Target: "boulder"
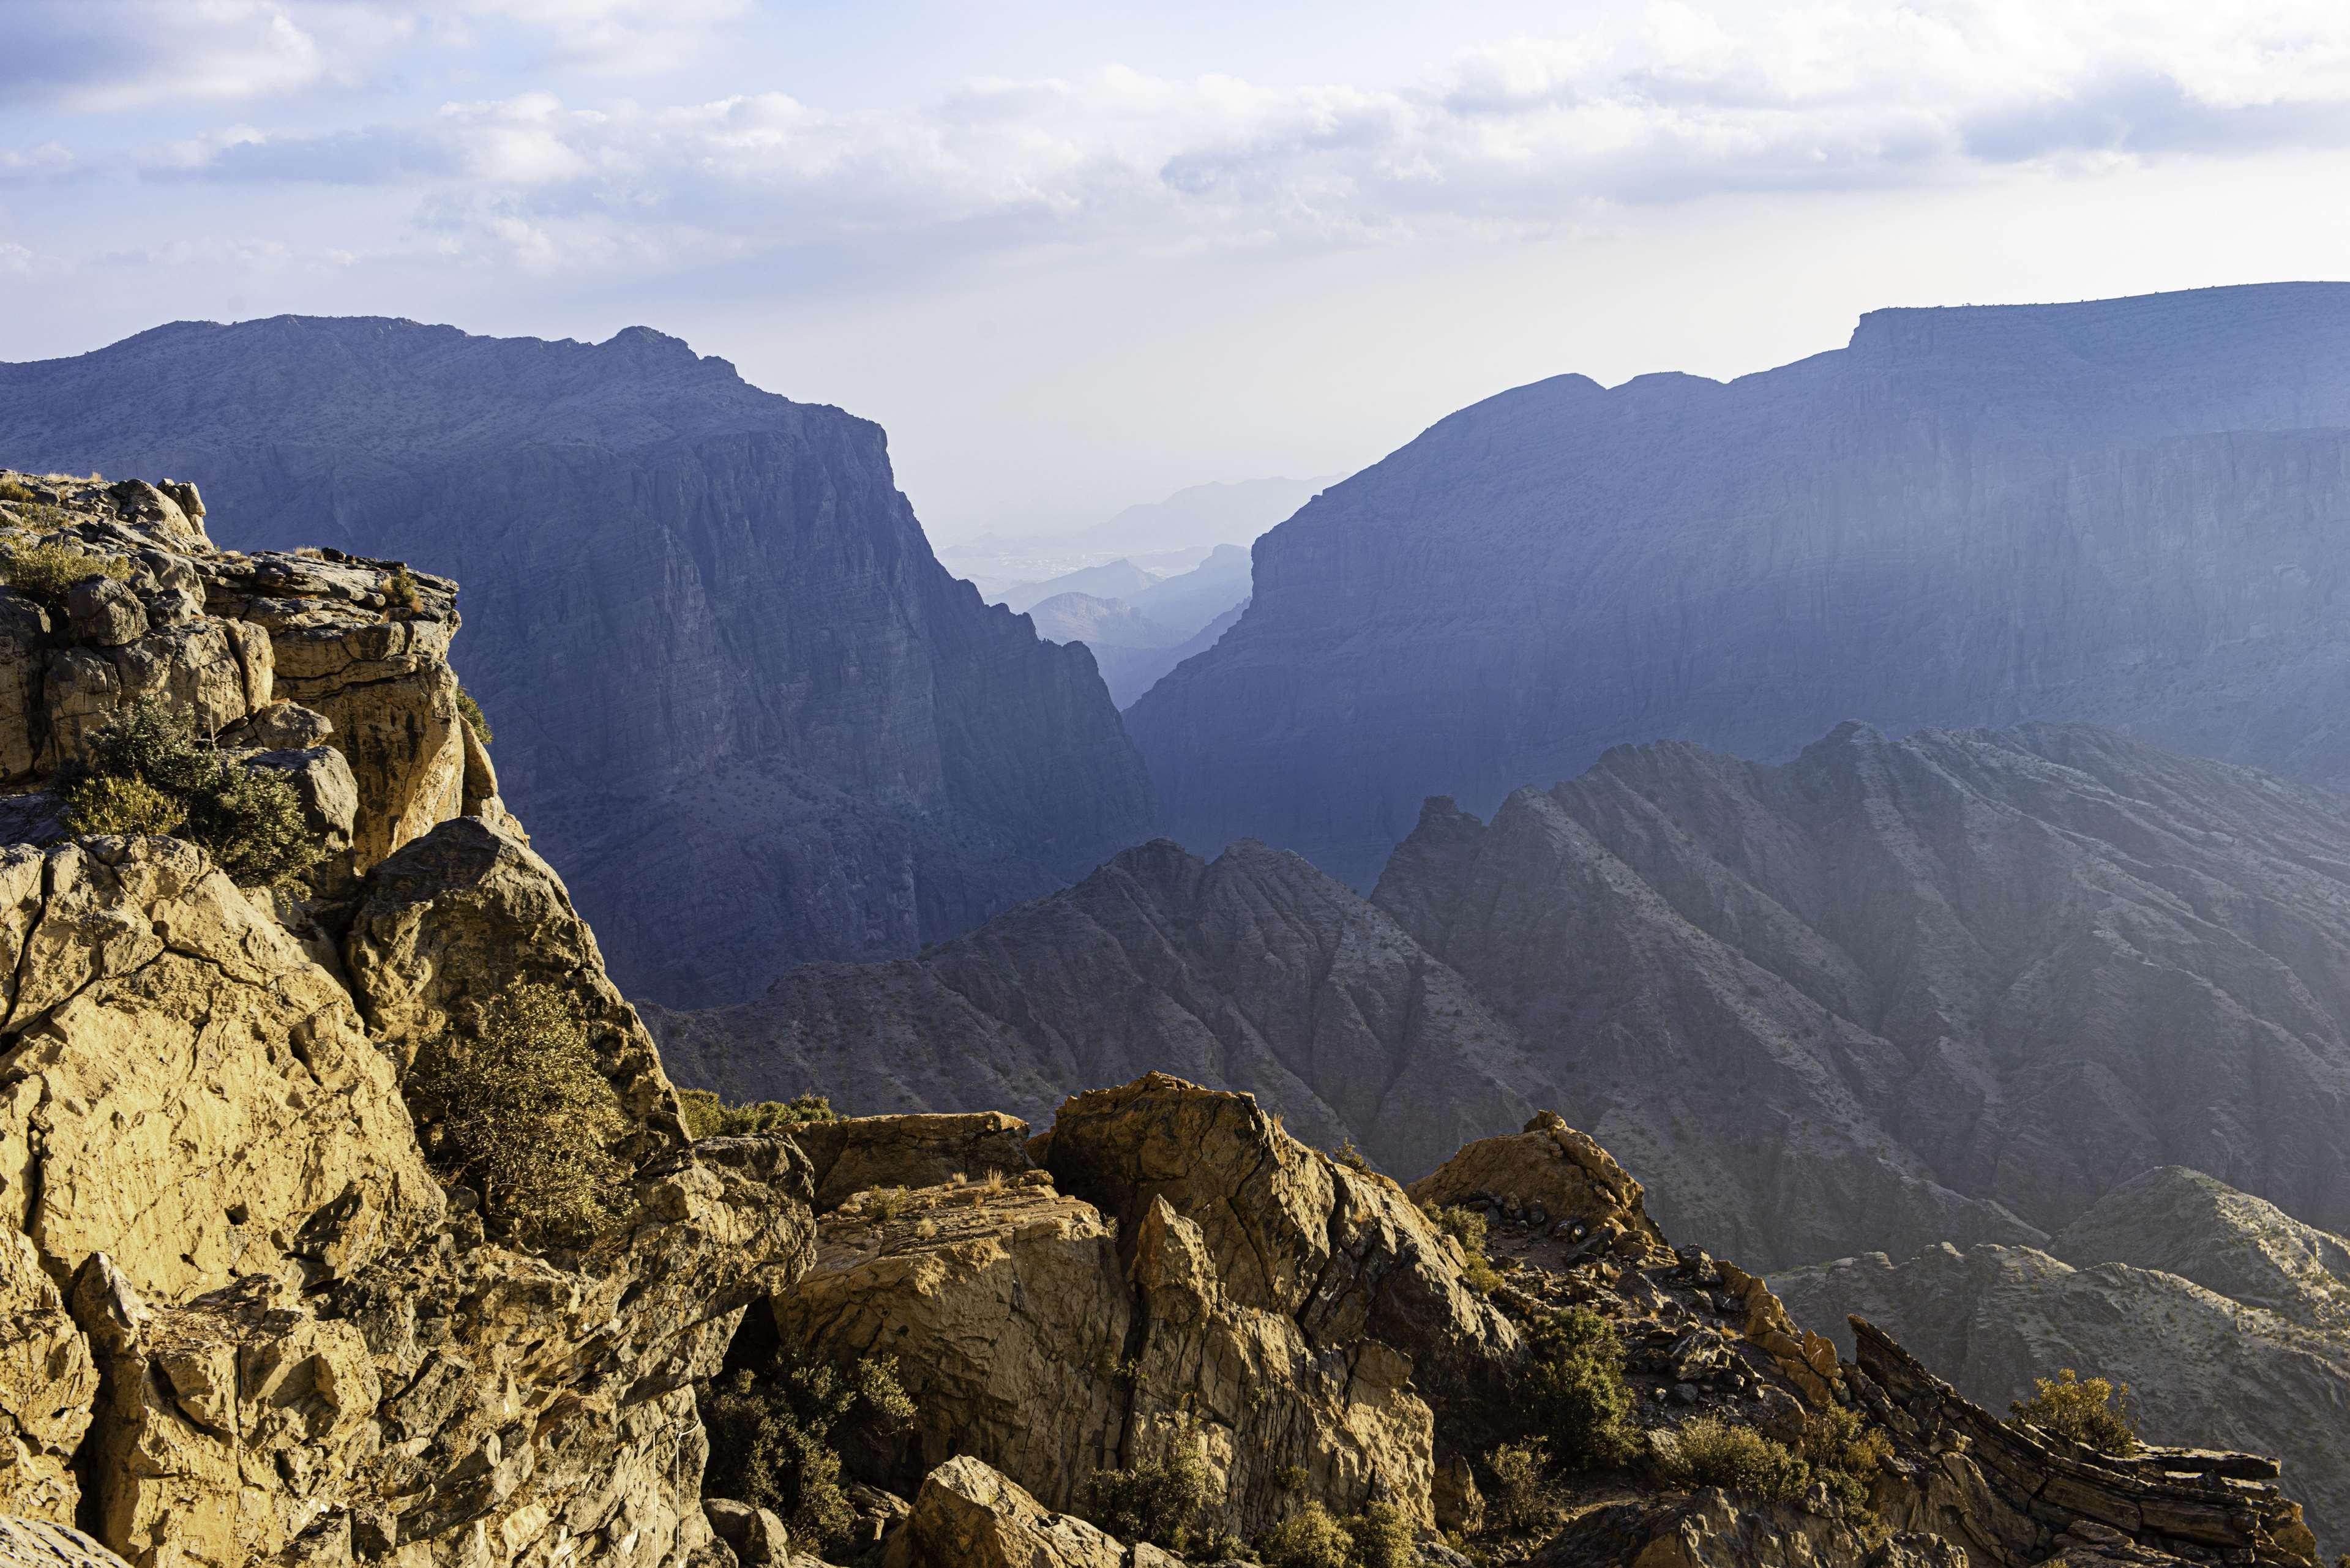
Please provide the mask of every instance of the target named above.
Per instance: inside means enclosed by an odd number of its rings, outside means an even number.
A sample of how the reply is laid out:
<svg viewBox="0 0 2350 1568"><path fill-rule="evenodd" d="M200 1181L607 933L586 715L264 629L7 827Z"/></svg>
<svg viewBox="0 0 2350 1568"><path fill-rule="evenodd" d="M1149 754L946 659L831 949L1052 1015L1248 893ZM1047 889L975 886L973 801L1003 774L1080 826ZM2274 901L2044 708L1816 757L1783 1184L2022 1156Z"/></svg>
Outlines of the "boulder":
<svg viewBox="0 0 2350 1568"><path fill-rule="evenodd" d="M702 1503L703 1514L714 1534L727 1544L743 1568L793 1568L786 1528L772 1511L725 1499L705 1498Z"/></svg>
<svg viewBox="0 0 2350 1568"><path fill-rule="evenodd" d="M99 1376L88 1342L69 1314L58 1287L41 1269L39 1257L28 1239L15 1230L0 1228L0 1512L66 1523L75 1519L80 1495L79 1481L71 1466L89 1420ZM0 1565L7 1563L5 1535L0 1533Z"/></svg>
<svg viewBox="0 0 2350 1568"><path fill-rule="evenodd" d="M120 1558L93 1538L74 1528L44 1520L0 1517L0 1568L126 1568Z"/></svg>
<svg viewBox="0 0 2350 1568"><path fill-rule="evenodd" d="M95 1251L107 1253L138 1289L174 1297L224 1287L243 1273L347 1269L397 1245L440 1215L441 1191L425 1169L389 1062L364 1033L348 997L282 928L193 847L172 838L97 839L37 850L21 845L0 849L0 982L9 1050L0 1060L0 1213L29 1237L51 1278L70 1278ZM329 1208L338 1216L331 1246L308 1227Z"/></svg>
<svg viewBox="0 0 2350 1568"><path fill-rule="evenodd" d="M975 1458L961 1457L941 1464L923 1480L906 1526L893 1535L884 1560L889 1568L1126 1568L1127 1552L1115 1538L1080 1519L1049 1511L1024 1490Z"/></svg>
<svg viewBox="0 0 2350 1568"><path fill-rule="evenodd" d="M149 629L148 617L137 596L123 582L101 576L93 576L73 584L65 596L69 636L78 644L106 648L119 647L145 635Z"/></svg>
<svg viewBox="0 0 2350 1568"><path fill-rule="evenodd" d="M1409 1189L1415 1201L1432 1207L1498 1199L1518 1211L1542 1210L1547 1222L1597 1232L1635 1236L1640 1255L1656 1261L1670 1253L1660 1231L1645 1212L1642 1186L1589 1136L1568 1126L1555 1112L1543 1111L1534 1117L1521 1133L1473 1141Z"/></svg>

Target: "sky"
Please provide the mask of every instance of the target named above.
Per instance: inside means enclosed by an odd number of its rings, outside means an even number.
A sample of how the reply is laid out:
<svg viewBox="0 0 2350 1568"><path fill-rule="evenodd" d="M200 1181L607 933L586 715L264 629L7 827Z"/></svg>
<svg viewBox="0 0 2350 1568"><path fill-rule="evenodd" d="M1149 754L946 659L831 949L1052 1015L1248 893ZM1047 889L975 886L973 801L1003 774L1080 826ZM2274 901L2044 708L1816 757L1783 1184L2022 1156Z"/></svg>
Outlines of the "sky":
<svg viewBox="0 0 2350 1568"><path fill-rule="evenodd" d="M2299 0L1742 0L1111 4L1041 0L0 0L0 360L79 354L161 322L305 313L403 316L486 333L600 340L634 323L678 335L775 392L843 407L886 425L899 477L934 540L1077 528L1190 483L1357 470L1461 405L1541 377L1575 370L1609 384L1661 369L1729 378L1837 347L1873 306L2075 299L2218 284L2350 275L2350 5Z"/></svg>

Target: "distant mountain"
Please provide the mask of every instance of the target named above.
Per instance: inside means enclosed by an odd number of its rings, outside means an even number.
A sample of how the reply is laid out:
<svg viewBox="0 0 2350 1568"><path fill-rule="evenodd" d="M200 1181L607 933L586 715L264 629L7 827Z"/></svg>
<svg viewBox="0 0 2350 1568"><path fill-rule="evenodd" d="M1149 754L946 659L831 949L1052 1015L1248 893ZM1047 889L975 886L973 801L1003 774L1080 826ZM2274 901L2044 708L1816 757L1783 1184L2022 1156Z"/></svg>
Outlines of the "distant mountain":
<svg viewBox="0 0 2350 1568"><path fill-rule="evenodd" d="M857 1109L1034 1105L1154 1058L1205 1083L1252 1088L1320 1139L1346 1132L1397 1176L1419 1177L1422 1154L1476 1132L1509 1131L1519 1098L1556 1109L1621 1155L1668 1228L1719 1252L1776 1268L1877 1249L1903 1257L1937 1242L2041 1245L2148 1167L2189 1164L2329 1230L2350 1225L2350 827L2343 804L2243 769L2176 757L2084 725L1885 736L1846 725L1783 766L1757 765L1679 743L1615 751L1571 783L1513 795L1489 825L1434 800L1365 905L1298 858L1244 843L1205 869L1162 844L903 966L794 971L757 1002L658 1026L681 1080L762 1094L835 1088ZM1343 1002L1317 977L1346 932ZM1364 1021L1339 1051L1332 1019Z"/></svg>
<svg viewBox="0 0 2350 1568"><path fill-rule="evenodd" d="M1070 1092L1153 1070L1261 1095L1301 1137L1332 1147L1349 1133L1393 1168L1419 1174L1443 1160L1467 1137L1519 1126L1555 1091L1517 1048L1513 1033L1482 1009L1447 967L1428 958L1385 916L1295 856L1240 843L1209 865L1164 840L1125 852L1079 885L1010 912L917 959L880 965L810 965L786 974L759 1001L700 1012L646 1012L677 1080L750 1099L822 1091L857 1113L997 1106L1041 1124Z"/></svg>
<svg viewBox="0 0 2350 1568"><path fill-rule="evenodd" d="M1330 488L1256 543L1253 607L1229 636L1149 691L1128 714L1176 836L1203 853L1243 835L1291 848L1365 887L1432 793L1487 813L1523 782L1572 776L1611 745L1673 737L1779 761L1842 719L1887 729L2080 719L2325 785L2349 785L2350 579L2350 285L2308 284L2218 289L2080 305L1883 310L1864 317L1846 348L1724 384L1684 375L1645 376L1611 389L1570 374L1511 390L1451 415L1379 463Z"/></svg>
<svg viewBox="0 0 2350 1568"><path fill-rule="evenodd" d="M1188 659L1206 650L1237 622L1247 606L1245 600L1222 613L1190 639L1170 648L1126 648L1089 642L1113 700L1121 709L1130 705L1160 679Z"/></svg>
<svg viewBox="0 0 2350 1568"><path fill-rule="evenodd" d="M1175 644L1183 635L1149 618L1126 601L1102 598L1080 592L1064 592L1035 605L1028 613L1039 637L1055 643L1085 642L1098 654L1107 647L1156 649Z"/></svg>
<svg viewBox="0 0 2350 1568"><path fill-rule="evenodd" d="M1160 502L1129 507L1106 522L1072 532L1037 535L995 533L941 546L939 558L993 598L1016 586L1040 584L1077 570L1123 558L1165 576L1190 570L1218 543L1243 546L1295 512L1337 476L1309 480L1274 479L1194 486Z"/></svg>
<svg viewBox="0 0 2350 1568"><path fill-rule="evenodd" d="M1853 1346L1845 1316L1857 1313L1932 1363L1960 1392L1999 1412L2064 1367L2127 1383L2139 1432L2150 1442L2251 1447L2283 1459L2287 1480L2330 1552L2350 1542L2350 1453L2340 1441L2344 1412L2350 1409L2350 1243L2199 1172L2171 1166L2147 1172L2112 1191L2041 1249L1982 1245L1964 1251L1940 1244L1898 1263L1881 1252L1772 1274L1769 1282L1798 1321Z"/></svg>
<svg viewBox="0 0 2350 1568"><path fill-rule="evenodd" d="M463 673L494 722L502 785L597 929L616 980L631 993L691 1003L748 996L795 961L904 954L1078 877L1151 828L1151 787L1087 651L1054 646L940 567L894 479L878 425L749 387L728 364L640 327L600 345L482 337L401 320L280 317L233 326L175 323L78 358L0 366L0 461L29 467L174 476L203 486L215 538L234 546L330 544L450 573L465 584Z"/></svg>
<svg viewBox="0 0 2350 1568"><path fill-rule="evenodd" d="M1123 558L1101 565L1078 569L1042 582L1024 584L1008 590L994 600L1017 613L1024 613L1048 599L1066 594L1081 594L1102 599L1129 599L1157 584L1160 577Z"/></svg>
<svg viewBox="0 0 2350 1568"><path fill-rule="evenodd" d="M1211 622L1250 598L1252 570L1250 552L1239 546L1222 545L1192 571L1161 579L1128 597L1134 608L1151 619L1179 631L1178 641L1190 639Z"/></svg>

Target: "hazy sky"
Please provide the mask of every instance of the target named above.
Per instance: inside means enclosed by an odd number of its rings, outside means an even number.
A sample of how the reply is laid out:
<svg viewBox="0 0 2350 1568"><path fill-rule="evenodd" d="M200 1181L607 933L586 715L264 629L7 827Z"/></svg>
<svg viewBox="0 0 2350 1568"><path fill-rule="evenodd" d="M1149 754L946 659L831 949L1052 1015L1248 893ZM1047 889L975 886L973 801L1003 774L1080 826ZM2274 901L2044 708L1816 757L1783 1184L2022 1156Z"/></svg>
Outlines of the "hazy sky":
<svg viewBox="0 0 2350 1568"><path fill-rule="evenodd" d="M1842 344L1859 311L1879 305L2064 299L2231 282L2350 275L2350 6L2338 0L1999 0L1330 4L1083 4L1071 0L0 0L0 359L77 353L166 320L300 312L400 315L485 331L598 339L640 321L683 337L774 391L843 406L887 424L900 479L934 536L1085 523L1190 483L1358 468L1463 402L1566 369L1614 382L1651 369L1732 376Z"/></svg>

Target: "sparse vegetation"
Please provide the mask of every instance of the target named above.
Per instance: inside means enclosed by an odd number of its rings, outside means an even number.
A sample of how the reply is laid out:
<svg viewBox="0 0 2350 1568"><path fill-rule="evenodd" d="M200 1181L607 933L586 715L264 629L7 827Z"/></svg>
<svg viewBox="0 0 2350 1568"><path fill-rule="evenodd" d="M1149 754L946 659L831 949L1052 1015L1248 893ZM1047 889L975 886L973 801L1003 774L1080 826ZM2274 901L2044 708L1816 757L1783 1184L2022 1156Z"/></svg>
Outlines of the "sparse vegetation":
<svg viewBox="0 0 2350 1568"><path fill-rule="evenodd" d="M1503 1282L1500 1272L1492 1266L1484 1247L1489 1227L1483 1214L1462 1206L1433 1207L1422 1206L1422 1211L1438 1229L1460 1245L1463 1259L1461 1272L1463 1282L1481 1295L1489 1295Z"/></svg>
<svg viewBox="0 0 2350 1568"><path fill-rule="evenodd" d="M1422 1561L1408 1521L1393 1504L1373 1501L1359 1514L1342 1520L1317 1501L1308 1501L1299 1511L1261 1535L1255 1546L1263 1568L1413 1568Z"/></svg>
<svg viewBox="0 0 2350 1568"><path fill-rule="evenodd" d="M14 543L0 546L0 579L12 587L50 602L62 601L66 592L74 583L97 576L121 580L129 576L129 564L123 556L91 552L61 543Z"/></svg>
<svg viewBox="0 0 2350 1568"><path fill-rule="evenodd" d="M695 1138L747 1135L772 1130L788 1130L798 1126L837 1119L826 1096L806 1094L786 1102L767 1101L736 1105L727 1103L712 1091L689 1089L677 1091L687 1131Z"/></svg>
<svg viewBox="0 0 2350 1568"><path fill-rule="evenodd" d="M1098 1471L1087 1482L1087 1518L1128 1543L1146 1541L1179 1553L1188 1552L1201 1535L1201 1516L1209 1500L1211 1474L1204 1456L1202 1440L1193 1431L1181 1434L1168 1457L1132 1467Z"/></svg>
<svg viewBox="0 0 2350 1568"><path fill-rule="evenodd" d="M381 592L392 609L412 612L421 607L420 586L405 564L397 564L392 566Z"/></svg>
<svg viewBox="0 0 2350 1568"><path fill-rule="evenodd" d="M242 768L195 738L188 723L151 699L117 716L89 740L85 757L58 770L66 825L71 833L172 833L199 846L241 886L259 886L288 881L317 862L323 848L312 835L292 783L275 770Z"/></svg>
<svg viewBox="0 0 2350 1568"><path fill-rule="evenodd" d="M1526 1387L1526 1408L1535 1433L1548 1439L1557 1459L1571 1467L1585 1468L1620 1461L1632 1450L1628 1419L1632 1399L1623 1377L1624 1351L1612 1324L1586 1308L1575 1307L1544 1317L1532 1326L1528 1335L1533 1357Z"/></svg>
<svg viewBox="0 0 2350 1568"><path fill-rule="evenodd" d="M1330 1157L1337 1163L1352 1170L1364 1174L1372 1174L1375 1168L1367 1158L1359 1149L1349 1136L1344 1138L1338 1147L1329 1151Z"/></svg>
<svg viewBox="0 0 2350 1568"><path fill-rule="evenodd" d="M1806 1414L1796 1451L1809 1465L1814 1478L1824 1481L1865 1533L1877 1529L1876 1514L1869 1501L1869 1484L1891 1452L1890 1439L1882 1429L1867 1426L1856 1411L1843 1406Z"/></svg>
<svg viewBox="0 0 2350 1568"><path fill-rule="evenodd" d="M712 1441L705 1490L775 1511L795 1538L827 1547L845 1538L854 1519L840 1483L839 1442L852 1427L880 1436L901 1431L913 1421L917 1409L898 1378L894 1357L864 1358L844 1367L823 1362L799 1363L779 1355L760 1370L739 1369L702 1386L698 1403Z"/></svg>
<svg viewBox="0 0 2350 1568"><path fill-rule="evenodd" d="M1499 1446L1485 1456L1490 1482L1488 1520L1492 1526L1504 1530L1533 1529L1547 1523L1556 1516L1558 1505L1547 1475L1551 1460L1546 1443L1536 1441Z"/></svg>
<svg viewBox="0 0 2350 1568"><path fill-rule="evenodd" d="M421 1050L405 1085L432 1130L427 1149L447 1177L475 1183L487 1215L526 1244L581 1245L617 1210L628 1172L606 1147L625 1127L617 1095L599 1071L585 1029L569 998L549 985L525 982L512 986L492 1007L478 1036L444 1032Z"/></svg>
<svg viewBox="0 0 2350 1568"><path fill-rule="evenodd" d="M14 478L0 478L0 503L19 504L30 504L34 498L32 489Z"/></svg>
<svg viewBox="0 0 2350 1568"><path fill-rule="evenodd" d="M1811 1479L1811 1465L1788 1448L1752 1428L1701 1415L1674 1430L1672 1442L1659 1447L1658 1469L1669 1483L1690 1488L1718 1487L1765 1502L1794 1503L1802 1501Z"/></svg>
<svg viewBox="0 0 2350 1568"><path fill-rule="evenodd" d="M884 1224L894 1221L909 1210L911 1205L911 1193L903 1185L871 1189L858 1196L864 1218Z"/></svg>
<svg viewBox="0 0 2350 1568"><path fill-rule="evenodd" d="M2127 1410L2128 1386L2102 1377L2080 1378L2074 1368L2062 1368L2056 1379L2035 1378L2035 1393L2028 1399L2013 1402L2010 1409L2016 1419L2106 1452L2126 1456L2136 1452L2140 1445Z"/></svg>
<svg viewBox="0 0 2350 1568"><path fill-rule="evenodd" d="M490 746L493 740L493 732L490 724L477 701L466 688L460 684L456 697L456 703L462 718L484 747Z"/></svg>

